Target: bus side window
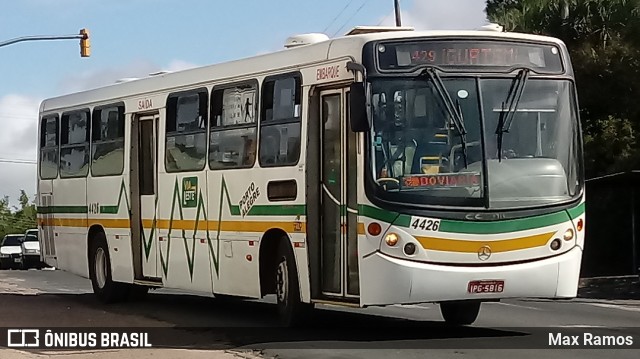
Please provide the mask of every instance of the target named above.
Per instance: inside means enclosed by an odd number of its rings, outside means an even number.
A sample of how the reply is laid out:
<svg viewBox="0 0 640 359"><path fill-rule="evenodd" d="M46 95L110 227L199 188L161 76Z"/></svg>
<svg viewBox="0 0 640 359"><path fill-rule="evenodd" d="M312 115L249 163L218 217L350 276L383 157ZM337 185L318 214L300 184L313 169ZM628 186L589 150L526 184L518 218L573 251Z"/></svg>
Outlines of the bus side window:
<svg viewBox="0 0 640 359"><path fill-rule="evenodd" d="M87 110L75 111L67 113L63 113L62 117L61 126L60 161L60 174L61 178L79 177L87 177L89 168L89 149L90 127L90 113L88 109Z"/></svg>
<svg viewBox="0 0 640 359"><path fill-rule="evenodd" d="M211 122L209 156L209 164L211 169L240 168L252 167L255 162L257 126L257 93L258 89L257 80L233 85L226 85L213 88L211 99Z"/></svg>
<svg viewBox="0 0 640 359"><path fill-rule="evenodd" d="M98 176L121 175L124 168L124 107L124 105L95 108L92 117L92 140L91 163L91 170L92 176Z"/></svg>
<svg viewBox="0 0 640 359"><path fill-rule="evenodd" d="M58 135L59 121L58 115L49 116L43 117L41 121L40 134L40 161L39 165L40 169L40 179L53 179L57 178L58 172L58 151L59 139Z"/></svg>
<svg viewBox="0 0 640 359"><path fill-rule="evenodd" d="M295 165L298 161L300 153L301 111L301 79L299 74L288 74L264 79L262 91L262 119L260 127L259 162L262 167Z"/></svg>
<svg viewBox="0 0 640 359"><path fill-rule="evenodd" d="M167 101L166 130L165 155L165 167L167 172L193 171L204 170L206 159L207 136L206 127L208 116L208 94L205 88L185 92L170 94Z"/></svg>

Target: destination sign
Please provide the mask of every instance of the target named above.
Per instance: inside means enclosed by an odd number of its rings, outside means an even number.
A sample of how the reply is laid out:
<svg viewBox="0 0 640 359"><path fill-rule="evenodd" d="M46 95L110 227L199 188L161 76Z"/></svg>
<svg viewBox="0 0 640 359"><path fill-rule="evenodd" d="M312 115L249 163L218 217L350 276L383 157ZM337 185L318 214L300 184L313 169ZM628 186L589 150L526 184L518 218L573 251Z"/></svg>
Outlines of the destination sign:
<svg viewBox="0 0 640 359"><path fill-rule="evenodd" d="M552 45L515 42L480 41L449 41L428 41L379 44L377 48L379 67L384 70L407 69L426 65L437 66L445 68L465 68L475 69L480 71L489 69L520 67L528 67L540 72L553 73L560 73L563 69L559 49Z"/></svg>
<svg viewBox="0 0 640 359"><path fill-rule="evenodd" d="M403 177L401 183L403 188L420 188L429 187L433 188L438 187L475 187L481 185L481 178L479 173L454 173L450 174L417 175Z"/></svg>

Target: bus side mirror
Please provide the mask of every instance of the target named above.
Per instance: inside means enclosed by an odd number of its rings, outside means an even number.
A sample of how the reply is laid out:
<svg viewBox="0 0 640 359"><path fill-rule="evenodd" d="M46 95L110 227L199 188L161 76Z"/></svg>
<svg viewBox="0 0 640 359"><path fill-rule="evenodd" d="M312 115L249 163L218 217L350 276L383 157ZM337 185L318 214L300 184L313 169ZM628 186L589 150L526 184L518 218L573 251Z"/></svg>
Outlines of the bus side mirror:
<svg viewBox="0 0 640 359"><path fill-rule="evenodd" d="M350 85L349 102L349 113L351 130L354 132L365 132L369 130L369 122L367 117L366 98L364 83L360 82L355 82Z"/></svg>

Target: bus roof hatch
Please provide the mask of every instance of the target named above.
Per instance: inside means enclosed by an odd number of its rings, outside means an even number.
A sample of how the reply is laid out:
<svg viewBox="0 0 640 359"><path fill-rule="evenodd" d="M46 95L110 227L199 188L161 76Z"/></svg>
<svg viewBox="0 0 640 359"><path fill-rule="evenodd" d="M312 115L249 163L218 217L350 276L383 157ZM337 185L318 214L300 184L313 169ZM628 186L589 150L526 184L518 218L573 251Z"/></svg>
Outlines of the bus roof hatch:
<svg viewBox="0 0 640 359"><path fill-rule="evenodd" d="M326 34L320 33L310 33L306 34L295 35L286 39L284 47L287 48L291 48L304 45L307 45L324 41L329 40L329 38Z"/></svg>
<svg viewBox="0 0 640 359"><path fill-rule="evenodd" d="M400 26L401 27L393 26L357 26L344 35L346 36L363 34L372 33L386 32L399 31L412 31L416 30L412 27Z"/></svg>

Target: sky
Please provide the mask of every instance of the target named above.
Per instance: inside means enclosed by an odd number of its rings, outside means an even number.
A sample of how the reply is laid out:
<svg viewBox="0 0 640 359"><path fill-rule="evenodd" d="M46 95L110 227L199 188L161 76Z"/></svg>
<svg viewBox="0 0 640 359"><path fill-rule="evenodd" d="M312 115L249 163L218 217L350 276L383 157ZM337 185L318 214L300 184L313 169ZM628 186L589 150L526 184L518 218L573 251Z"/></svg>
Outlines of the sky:
<svg viewBox="0 0 640 359"><path fill-rule="evenodd" d="M82 27L90 31L91 57L80 58L79 40L30 41L0 47L0 196L8 195L14 206L22 188L32 197L36 194L36 164L8 163L2 160L35 161L37 154L37 123L39 104L43 99L106 85L127 77L144 77L161 70L175 71L237 59L280 50L287 36L303 33L321 32L333 37L342 35L357 25L395 25L393 0L235 0L231 1L213 0L22 0L3 1L0 16L0 43L14 38L39 35L55 36L77 34ZM485 0L400 0L402 25L414 27L419 30L473 29L487 23L484 11Z"/></svg>

